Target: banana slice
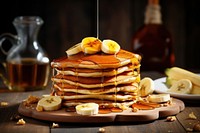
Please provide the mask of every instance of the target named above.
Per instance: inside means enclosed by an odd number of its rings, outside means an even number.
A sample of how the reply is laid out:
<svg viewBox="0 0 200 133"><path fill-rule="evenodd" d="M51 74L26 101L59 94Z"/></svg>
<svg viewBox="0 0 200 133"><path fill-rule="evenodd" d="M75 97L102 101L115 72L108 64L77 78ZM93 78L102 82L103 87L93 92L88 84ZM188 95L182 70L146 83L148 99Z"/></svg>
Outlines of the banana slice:
<svg viewBox="0 0 200 133"><path fill-rule="evenodd" d="M102 44L101 49L104 53L110 54L114 54L118 53L120 49L120 45L116 42L112 40L106 39L108 40L103 40Z"/></svg>
<svg viewBox="0 0 200 133"><path fill-rule="evenodd" d="M139 93L140 96L146 96L153 93L154 89L154 83L152 79L148 77L143 78L140 82Z"/></svg>
<svg viewBox="0 0 200 133"><path fill-rule="evenodd" d="M77 114L84 115L94 115L98 114L99 105L95 103L87 103L78 105L76 107L75 106Z"/></svg>
<svg viewBox="0 0 200 133"><path fill-rule="evenodd" d="M68 49L66 52L68 56L76 54L82 51L81 47L81 43L79 43L75 45Z"/></svg>
<svg viewBox="0 0 200 133"><path fill-rule="evenodd" d="M147 98L147 99L149 102L160 103L170 101L170 94L151 94L153 95L149 95Z"/></svg>
<svg viewBox="0 0 200 133"><path fill-rule="evenodd" d="M101 42L98 38L92 37L87 37L83 39L81 43L81 48L84 53L89 54L94 54L100 51L101 49Z"/></svg>
<svg viewBox="0 0 200 133"><path fill-rule="evenodd" d="M190 93L192 94L196 94L200 95L200 86L193 85L192 89Z"/></svg>
<svg viewBox="0 0 200 133"><path fill-rule="evenodd" d="M36 108L37 111L44 111L42 110L47 111L52 111L60 109L62 100L60 97L56 96L49 96L45 97L39 100L39 101Z"/></svg>
<svg viewBox="0 0 200 133"><path fill-rule="evenodd" d="M181 79L179 80L172 85L168 91L171 92L173 92L183 94L187 94L191 92L192 88L192 84L190 80L186 79Z"/></svg>

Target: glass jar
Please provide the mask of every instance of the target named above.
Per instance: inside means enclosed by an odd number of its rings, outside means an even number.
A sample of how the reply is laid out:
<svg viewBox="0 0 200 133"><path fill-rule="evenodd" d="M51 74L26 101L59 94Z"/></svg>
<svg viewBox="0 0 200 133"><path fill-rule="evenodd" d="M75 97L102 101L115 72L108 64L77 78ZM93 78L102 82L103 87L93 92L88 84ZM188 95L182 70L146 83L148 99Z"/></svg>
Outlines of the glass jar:
<svg viewBox="0 0 200 133"><path fill-rule="evenodd" d="M9 33L5 33L0 36L0 47L3 53L7 55L6 62L6 66L7 74L8 78L7 83L9 89L15 91L25 91L36 90L45 88L48 82L49 76L49 71L50 67L49 63L49 59L46 53L40 45L37 39L40 28L43 23L43 21L40 17L36 16L19 16L14 19L13 24L15 27L18 35L14 35ZM2 44L3 46L3 41L5 40L8 39L13 45L11 49L7 52L3 49Z"/></svg>

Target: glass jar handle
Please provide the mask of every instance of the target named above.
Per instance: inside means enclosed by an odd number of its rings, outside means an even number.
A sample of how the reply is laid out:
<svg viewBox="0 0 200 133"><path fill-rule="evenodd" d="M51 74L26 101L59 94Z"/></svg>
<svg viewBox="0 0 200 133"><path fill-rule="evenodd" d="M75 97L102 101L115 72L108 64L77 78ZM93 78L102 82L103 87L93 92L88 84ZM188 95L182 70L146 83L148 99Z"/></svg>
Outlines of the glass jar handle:
<svg viewBox="0 0 200 133"><path fill-rule="evenodd" d="M3 54L7 55L9 50L7 51L6 52L2 46L3 43L6 39L10 41L12 45L16 45L18 40L18 36L16 35L14 35L10 33L3 33L0 37L0 48L3 53Z"/></svg>
<svg viewBox="0 0 200 133"><path fill-rule="evenodd" d="M18 40L18 36L16 35L14 35L10 33L2 33L4 34L0 35L0 50L1 50L3 54L8 55L9 50L7 51L5 51L3 47L2 46L2 45L5 40L9 40L11 42L12 46L16 45ZM10 90L10 84L6 77L1 73L0 72L0 77L3 81L3 82ZM6 65L3 61L3 63L1 63L4 67L6 70Z"/></svg>

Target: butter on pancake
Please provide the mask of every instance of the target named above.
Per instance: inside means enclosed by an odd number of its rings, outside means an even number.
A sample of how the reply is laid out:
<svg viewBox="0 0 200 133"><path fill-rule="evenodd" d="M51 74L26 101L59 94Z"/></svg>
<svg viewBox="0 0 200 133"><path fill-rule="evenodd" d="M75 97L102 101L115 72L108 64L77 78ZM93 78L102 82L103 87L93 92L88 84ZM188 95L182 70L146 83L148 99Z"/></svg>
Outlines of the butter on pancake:
<svg viewBox="0 0 200 133"><path fill-rule="evenodd" d="M61 96L63 100L64 105L68 106L71 105L76 105L81 103L85 103L88 101L92 101L98 103L121 103L119 104L128 103L132 103L137 99L140 79L140 68L141 56L122 49L121 49L113 54L109 53L109 54L102 52L104 51L99 51L94 54L88 54L83 51L75 52L77 54L70 54L70 56L61 57L57 59L55 59L51 62L51 66L54 70L54 74L51 79L53 82L53 90L52 94L56 96Z"/></svg>

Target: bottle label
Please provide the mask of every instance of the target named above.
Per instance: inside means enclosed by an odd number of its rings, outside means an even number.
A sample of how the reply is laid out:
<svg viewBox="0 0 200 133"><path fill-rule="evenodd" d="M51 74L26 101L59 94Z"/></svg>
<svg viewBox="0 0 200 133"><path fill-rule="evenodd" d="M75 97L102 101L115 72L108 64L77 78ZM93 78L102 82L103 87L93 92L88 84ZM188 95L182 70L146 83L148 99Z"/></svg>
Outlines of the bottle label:
<svg viewBox="0 0 200 133"><path fill-rule="evenodd" d="M162 8L158 5L151 4L147 5L145 15L145 22L143 23L147 24L151 24L149 23L154 24L162 24L161 15L160 8Z"/></svg>

